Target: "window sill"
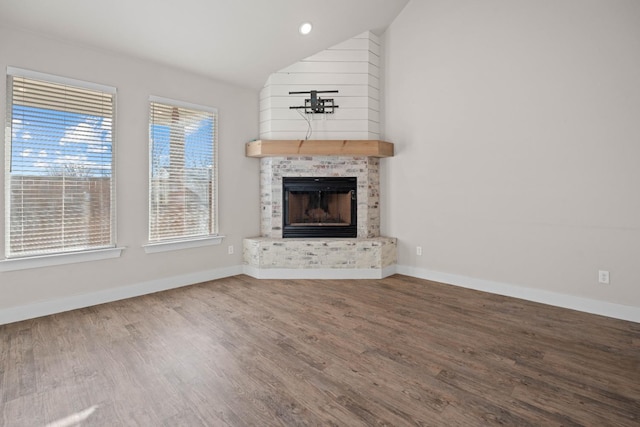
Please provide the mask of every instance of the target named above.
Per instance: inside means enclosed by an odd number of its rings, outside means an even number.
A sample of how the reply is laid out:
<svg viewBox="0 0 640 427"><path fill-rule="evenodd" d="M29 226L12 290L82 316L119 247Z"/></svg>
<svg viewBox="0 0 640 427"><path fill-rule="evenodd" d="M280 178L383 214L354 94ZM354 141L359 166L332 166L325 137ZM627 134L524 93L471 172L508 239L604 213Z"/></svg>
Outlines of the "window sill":
<svg viewBox="0 0 640 427"><path fill-rule="evenodd" d="M218 235L209 237L184 240L179 240L149 243L142 246L147 254L152 253L164 252L185 249L216 245L220 245L225 236Z"/></svg>
<svg viewBox="0 0 640 427"><path fill-rule="evenodd" d="M59 254L45 255L11 259L0 260L0 272L30 269L83 262L95 261L120 257L124 248L120 247L115 248L101 249Z"/></svg>

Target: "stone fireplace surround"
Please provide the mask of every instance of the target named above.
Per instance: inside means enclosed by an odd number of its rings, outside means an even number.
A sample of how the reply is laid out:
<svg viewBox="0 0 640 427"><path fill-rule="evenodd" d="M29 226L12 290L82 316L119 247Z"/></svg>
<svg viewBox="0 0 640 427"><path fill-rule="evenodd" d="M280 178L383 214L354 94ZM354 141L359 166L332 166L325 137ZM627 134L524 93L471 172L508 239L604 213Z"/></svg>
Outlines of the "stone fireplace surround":
<svg viewBox="0 0 640 427"><path fill-rule="evenodd" d="M392 273L396 262L397 243L395 238L380 236L379 177L380 158L385 156L347 155L340 153L336 155L250 155L249 143L247 147L247 156L260 157L260 186L261 236L245 239L243 243L243 254L246 273L258 278L382 278ZM282 179L284 177L326 177L349 176L357 178L357 238L282 238Z"/></svg>

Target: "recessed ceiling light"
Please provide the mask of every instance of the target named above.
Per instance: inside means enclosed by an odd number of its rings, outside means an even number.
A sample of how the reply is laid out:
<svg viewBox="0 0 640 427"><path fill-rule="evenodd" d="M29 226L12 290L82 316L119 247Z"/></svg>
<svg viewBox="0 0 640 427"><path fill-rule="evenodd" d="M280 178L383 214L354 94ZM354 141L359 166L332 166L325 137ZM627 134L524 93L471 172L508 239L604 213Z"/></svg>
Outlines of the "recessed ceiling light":
<svg viewBox="0 0 640 427"><path fill-rule="evenodd" d="M308 22L305 22L300 25L299 30L300 34L305 35L309 34L311 32L312 28L312 24Z"/></svg>

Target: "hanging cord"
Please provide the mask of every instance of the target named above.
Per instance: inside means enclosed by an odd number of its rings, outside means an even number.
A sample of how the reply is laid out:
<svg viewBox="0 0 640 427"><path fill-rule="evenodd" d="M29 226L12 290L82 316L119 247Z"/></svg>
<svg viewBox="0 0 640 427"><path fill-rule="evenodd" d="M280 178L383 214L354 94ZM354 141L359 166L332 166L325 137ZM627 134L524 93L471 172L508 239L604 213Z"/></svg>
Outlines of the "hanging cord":
<svg viewBox="0 0 640 427"><path fill-rule="evenodd" d="M311 137L312 133L312 130L311 119L307 117L307 115L302 113L300 109L295 110L298 112L303 119L307 122L308 126L307 132L306 132L305 136L305 140L307 140Z"/></svg>

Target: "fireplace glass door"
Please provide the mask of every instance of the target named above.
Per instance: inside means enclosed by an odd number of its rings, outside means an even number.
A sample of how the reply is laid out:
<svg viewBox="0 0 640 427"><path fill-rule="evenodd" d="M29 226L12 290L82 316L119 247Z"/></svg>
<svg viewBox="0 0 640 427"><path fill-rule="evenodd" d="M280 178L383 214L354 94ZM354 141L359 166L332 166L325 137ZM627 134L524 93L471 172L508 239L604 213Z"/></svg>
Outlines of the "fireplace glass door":
<svg viewBox="0 0 640 427"><path fill-rule="evenodd" d="M283 237L357 237L356 211L357 207L357 199L356 195L357 181L355 177L283 177Z"/></svg>

